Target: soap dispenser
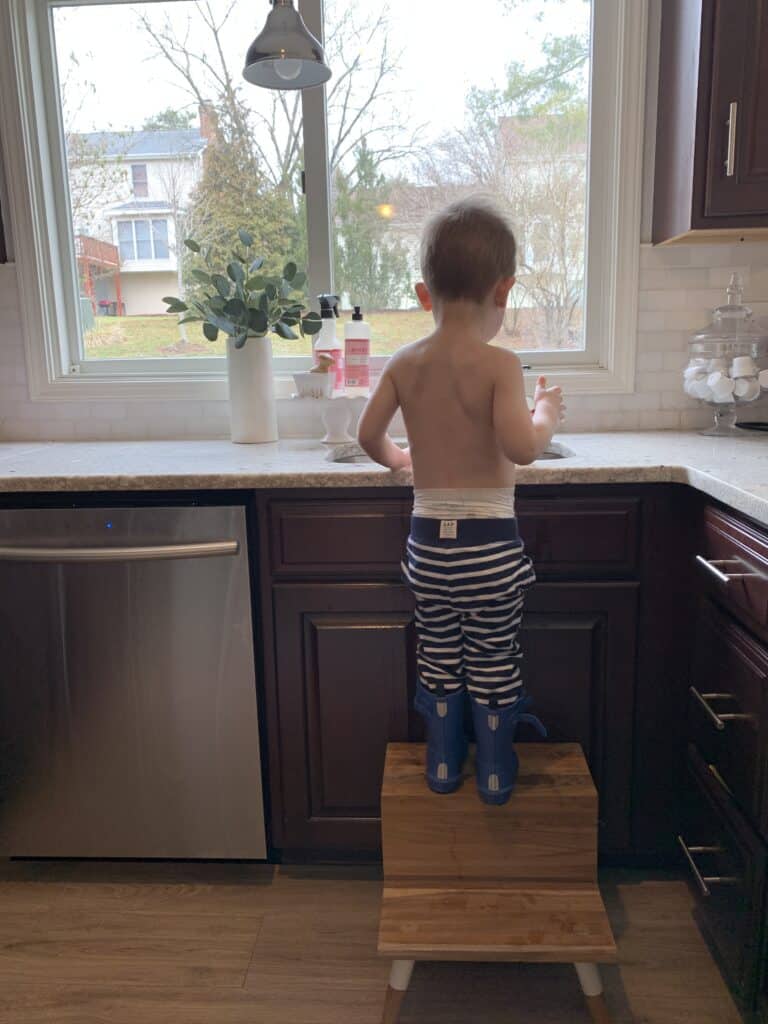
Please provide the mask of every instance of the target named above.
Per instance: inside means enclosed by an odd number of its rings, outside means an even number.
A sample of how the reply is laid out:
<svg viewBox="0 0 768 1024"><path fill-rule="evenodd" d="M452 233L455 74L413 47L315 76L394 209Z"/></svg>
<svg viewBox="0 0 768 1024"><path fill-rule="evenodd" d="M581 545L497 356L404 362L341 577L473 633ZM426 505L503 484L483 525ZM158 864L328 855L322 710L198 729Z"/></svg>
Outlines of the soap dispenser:
<svg viewBox="0 0 768 1024"><path fill-rule="evenodd" d="M338 316L338 296L330 294L323 294L318 296L322 321L321 328L314 346L316 358L323 354L327 355L333 360L334 390L340 391L344 390L344 363L342 346L336 334L336 320Z"/></svg>

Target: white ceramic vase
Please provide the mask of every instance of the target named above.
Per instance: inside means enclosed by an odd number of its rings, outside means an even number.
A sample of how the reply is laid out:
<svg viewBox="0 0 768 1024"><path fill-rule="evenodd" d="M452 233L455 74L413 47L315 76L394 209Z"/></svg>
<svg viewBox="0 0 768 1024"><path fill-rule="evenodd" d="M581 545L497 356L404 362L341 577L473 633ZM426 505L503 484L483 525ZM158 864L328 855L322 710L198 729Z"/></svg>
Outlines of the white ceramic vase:
<svg viewBox="0 0 768 1024"><path fill-rule="evenodd" d="M249 337L242 349L236 349L232 338L227 338L227 354L231 433L232 441L236 443L270 443L278 440L277 415L273 383L272 351L270 338Z"/></svg>

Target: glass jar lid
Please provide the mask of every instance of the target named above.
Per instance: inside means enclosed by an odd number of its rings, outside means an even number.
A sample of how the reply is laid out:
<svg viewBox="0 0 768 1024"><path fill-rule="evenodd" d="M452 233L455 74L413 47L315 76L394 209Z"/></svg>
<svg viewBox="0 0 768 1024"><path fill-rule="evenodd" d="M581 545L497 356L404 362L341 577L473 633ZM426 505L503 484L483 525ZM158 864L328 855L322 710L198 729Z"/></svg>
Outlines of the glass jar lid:
<svg viewBox="0 0 768 1024"><path fill-rule="evenodd" d="M711 323L693 334L691 343L747 343L753 345L757 343L768 348L768 336L753 319L753 310L743 303L743 286L740 273L733 273L727 291L727 303L713 309Z"/></svg>

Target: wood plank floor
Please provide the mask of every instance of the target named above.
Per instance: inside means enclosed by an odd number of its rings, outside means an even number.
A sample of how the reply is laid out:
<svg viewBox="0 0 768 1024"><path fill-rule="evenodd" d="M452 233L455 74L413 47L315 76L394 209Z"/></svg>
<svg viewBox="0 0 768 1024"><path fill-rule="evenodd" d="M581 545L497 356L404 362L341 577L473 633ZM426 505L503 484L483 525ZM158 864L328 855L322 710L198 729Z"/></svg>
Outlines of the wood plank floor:
<svg viewBox="0 0 768 1024"><path fill-rule="evenodd" d="M0 862L0 1024L377 1024L389 966L375 955L380 880L374 868L281 868L229 865L44 864ZM738 1015L692 919L692 899L685 883L672 878L614 871L603 875L602 886L619 946L620 964L603 969L608 999L618 1024L739 1024ZM403 1010L402 1024L588 1024L575 977L571 968L557 965L445 964L418 964Z"/></svg>

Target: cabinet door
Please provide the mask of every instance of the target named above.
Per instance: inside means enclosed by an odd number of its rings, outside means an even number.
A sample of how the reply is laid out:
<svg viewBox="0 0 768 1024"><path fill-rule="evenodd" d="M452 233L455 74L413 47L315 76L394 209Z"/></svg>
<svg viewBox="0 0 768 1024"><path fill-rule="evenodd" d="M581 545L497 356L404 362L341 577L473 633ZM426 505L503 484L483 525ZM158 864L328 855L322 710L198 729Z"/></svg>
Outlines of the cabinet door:
<svg viewBox="0 0 768 1024"><path fill-rule="evenodd" d="M535 710L548 729L551 741L575 741L582 745L600 796L600 848L603 853L619 852L630 847L630 800L632 765L632 720L634 699L635 649L638 583L539 583L528 596L523 626L524 679L535 701ZM533 734L521 730L520 739L534 739Z"/></svg>
<svg viewBox="0 0 768 1024"><path fill-rule="evenodd" d="M741 809L753 823L760 824L764 778L765 734L763 695L768 684L768 651L709 601L703 600L697 618L689 681L688 739L720 776Z"/></svg>
<svg viewBox="0 0 768 1024"><path fill-rule="evenodd" d="M380 791L386 744L411 740L411 701L416 678L410 593L398 584L283 584L274 588L274 614L276 637L276 664L282 783L283 846L287 850L350 853L376 851L380 845Z"/></svg>
<svg viewBox="0 0 768 1024"><path fill-rule="evenodd" d="M715 0L712 27L712 71L704 218L768 214L768 0Z"/></svg>
<svg viewBox="0 0 768 1024"><path fill-rule="evenodd" d="M709 939L717 960L739 1003L745 1009L752 1009L758 973L766 858L765 847L737 810L726 790L692 745L689 749L682 830L679 842L699 901L697 919Z"/></svg>

